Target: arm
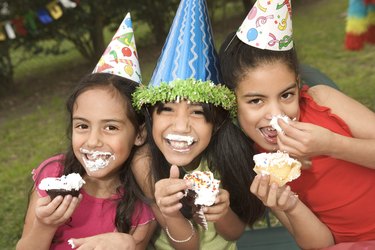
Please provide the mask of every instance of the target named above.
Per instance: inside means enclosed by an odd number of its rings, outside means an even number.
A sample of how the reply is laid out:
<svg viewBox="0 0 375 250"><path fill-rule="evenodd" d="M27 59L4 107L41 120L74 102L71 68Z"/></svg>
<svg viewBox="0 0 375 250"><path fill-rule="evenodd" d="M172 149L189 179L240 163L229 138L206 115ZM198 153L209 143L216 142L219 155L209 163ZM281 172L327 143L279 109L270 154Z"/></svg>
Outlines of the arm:
<svg viewBox="0 0 375 250"><path fill-rule="evenodd" d="M136 248L137 250L146 249L151 238L157 226L157 222L154 220L144 225L139 225L132 234L136 244Z"/></svg>
<svg viewBox="0 0 375 250"><path fill-rule="evenodd" d="M185 180L179 179L179 171L177 166L173 165L170 170L170 178L159 180L155 185L155 199L163 218L159 222L167 234L171 245L179 249L199 249L199 237L192 223L184 217L180 210L183 207L179 200L184 196L183 191L191 187L191 183Z"/></svg>
<svg viewBox="0 0 375 250"><path fill-rule="evenodd" d="M152 221L144 225L140 225L134 229L128 234L127 233L115 232L99 234L94 236L84 238L74 239L68 240L74 249L78 248L93 249L119 249L134 250L132 249L141 250L146 249L149 241L157 225L155 221Z"/></svg>
<svg viewBox="0 0 375 250"><path fill-rule="evenodd" d="M81 197L77 198L69 195L64 197L58 196L51 201L50 197L48 196L41 198L38 195L35 187L30 197L30 201L26 215L23 231L21 238L17 244L16 249L49 249L54 235L59 226L69 219L77 206L78 206Z"/></svg>
<svg viewBox="0 0 375 250"><path fill-rule="evenodd" d="M339 159L351 162L371 168L375 169L375 133L373 133L375 125L375 113L356 101L339 91L324 85L319 85L310 89L309 93L318 104L330 108L332 113L340 117L348 126L354 138L343 136L327 129L311 124L293 121L291 121L289 126L282 121L278 122L285 132L285 134L279 133L278 138L280 149L298 157L310 157L320 155L327 155Z"/></svg>
<svg viewBox="0 0 375 250"><path fill-rule="evenodd" d="M229 193L224 189L220 189L219 194L215 201L215 204L209 207L205 207L203 210L207 220L208 221L214 222L215 228L218 233L225 239L229 241L233 241L238 240L244 231L246 226L244 222L242 222L238 216L234 213L230 207L229 197Z"/></svg>
<svg viewBox="0 0 375 250"><path fill-rule="evenodd" d="M269 184L270 179L269 176L265 176L257 175L254 179L253 183L251 184L250 191L258 197L266 206L270 207L273 212L280 221L289 231L299 246L304 249L318 249L330 246L334 244L334 239L328 227L324 224L313 214L311 210L304 205L291 190L289 186L283 187L278 187L276 183Z"/></svg>
<svg viewBox="0 0 375 250"><path fill-rule="evenodd" d="M155 183L151 177L150 168L150 157L148 153L148 149L146 144L134 157L132 164L132 170L138 184L146 196L147 197L155 201L154 189ZM165 230L166 227L168 227L170 234L176 239L185 239L189 237L192 232L190 224L184 216L179 212L173 211L179 216L173 217L165 217L159 208L158 204L154 203L151 207L154 213L156 219L160 226ZM191 239L186 243L177 243L170 240L170 244L176 249L198 249L199 242L196 232ZM176 181L183 185L179 186L177 184L177 190L183 190L187 188L186 183L182 180L178 180ZM179 232L178 231L179 235L175 234L175 226L178 230L182 229L185 231ZM164 181L158 184L165 183L170 179L164 179ZM172 196L172 201L177 198ZM158 201L161 201L160 197ZM179 209L177 203L177 207L179 211Z"/></svg>

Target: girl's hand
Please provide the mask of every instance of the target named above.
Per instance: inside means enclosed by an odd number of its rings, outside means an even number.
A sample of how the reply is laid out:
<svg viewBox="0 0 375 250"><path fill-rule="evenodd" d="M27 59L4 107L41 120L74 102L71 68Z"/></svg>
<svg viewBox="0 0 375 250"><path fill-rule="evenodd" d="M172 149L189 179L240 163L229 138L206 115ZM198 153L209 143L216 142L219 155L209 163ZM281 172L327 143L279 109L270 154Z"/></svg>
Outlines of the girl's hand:
<svg viewBox="0 0 375 250"><path fill-rule="evenodd" d="M286 212L290 212L295 208L297 204L298 198L291 190L289 186L278 187L279 184L273 183L269 186L270 179L269 175L257 175L254 179L250 187L250 191L255 195L262 201L264 205L274 210L278 210Z"/></svg>
<svg viewBox="0 0 375 250"><path fill-rule="evenodd" d="M43 197L38 199L35 210L36 219L41 223L50 226L57 227L65 223L71 216L82 198L81 193L78 198L70 195L64 197L60 196L55 197L51 202L51 198L49 196Z"/></svg>
<svg viewBox="0 0 375 250"><path fill-rule="evenodd" d="M220 189L219 192L218 196L216 198L215 202L212 206L208 207L204 207L203 210L204 213L207 221L215 222L217 221L228 213L230 204L229 197L230 197L229 192L224 189Z"/></svg>
<svg viewBox="0 0 375 250"><path fill-rule="evenodd" d="M182 204L178 201L184 196L184 190L191 187L192 185L190 181L179 179L179 171L177 166L172 165L170 171L170 178L166 179L159 180L155 185L155 197L156 203L162 213L165 217L173 217L177 216L180 212L178 211L182 208Z"/></svg>
<svg viewBox="0 0 375 250"><path fill-rule="evenodd" d="M89 237L77 239L70 239L68 242L73 249L84 250L93 250L91 249L100 250L107 250L118 249L131 250L135 249L136 244L132 236L128 234L116 232L112 232L114 233L109 233L101 234Z"/></svg>
<svg viewBox="0 0 375 250"><path fill-rule="evenodd" d="M284 132L278 133L278 143L280 151L286 151L291 155L297 158L302 159L308 159L315 156L322 155L328 155L329 149L332 145L330 143L334 134L333 132L327 129L313 124L294 121L291 121L287 124L279 118L278 122L283 131Z"/></svg>

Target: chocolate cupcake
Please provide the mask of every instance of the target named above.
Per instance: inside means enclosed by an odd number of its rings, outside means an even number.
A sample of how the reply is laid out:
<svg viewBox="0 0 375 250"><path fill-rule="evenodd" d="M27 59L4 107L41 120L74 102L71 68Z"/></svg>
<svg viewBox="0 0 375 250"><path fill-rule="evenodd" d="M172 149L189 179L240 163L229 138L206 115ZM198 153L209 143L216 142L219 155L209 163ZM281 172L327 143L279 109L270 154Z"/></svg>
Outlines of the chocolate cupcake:
<svg viewBox="0 0 375 250"><path fill-rule="evenodd" d="M75 173L72 173L66 176L64 175L60 177L48 177L42 180L38 186L40 190L45 190L49 196L53 199L57 196L59 195L64 196L69 194L75 197L78 197L80 188L85 184L85 182L79 174Z"/></svg>
<svg viewBox="0 0 375 250"><path fill-rule="evenodd" d="M210 171L203 171L205 172L197 171L184 175L184 179L191 180L193 184L192 188L185 190L185 195L180 201L182 204L181 212L188 218L193 218L198 224L207 229L207 222L204 215L203 210L203 206L209 206L213 205L217 196L219 192L219 187L220 181L215 179Z"/></svg>

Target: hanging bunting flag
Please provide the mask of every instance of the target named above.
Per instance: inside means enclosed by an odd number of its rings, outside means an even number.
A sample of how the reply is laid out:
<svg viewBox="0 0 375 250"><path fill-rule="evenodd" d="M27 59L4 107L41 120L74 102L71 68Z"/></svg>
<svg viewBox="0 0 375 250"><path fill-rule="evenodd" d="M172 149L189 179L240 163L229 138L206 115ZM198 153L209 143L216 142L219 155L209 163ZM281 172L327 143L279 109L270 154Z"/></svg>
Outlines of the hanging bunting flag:
<svg viewBox="0 0 375 250"><path fill-rule="evenodd" d="M65 8L75 8L77 5L77 3L73 1L67 0L59 0L59 1L63 6Z"/></svg>
<svg viewBox="0 0 375 250"><path fill-rule="evenodd" d="M10 14L9 7L8 8L8 4L9 3L6 2L2 3L0 11L0 15L5 16Z"/></svg>
<svg viewBox="0 0 375 250"><path fill-rule="evenodd" d="M37 12L38 17L39 19L43 24L47 24L52 22L53 20L46 9L39 9Z"/></svg>
<svg viewBox="0 0 375 250"><path fill-rule="evenodd" d="M46 5L46 7L53 19L57 20L58 19L62 16L63 13L61 8L58 4L57 0L54 1Z"/></svg>
<svg viewBox="0 0 375 250"><path fill-rule="evenodd" d="M9 39L15 39L16 37L15 33L10 22L11 21L6 21L4 26L5 28L5 30Z"/></svg>
<svg viewBox="0 0 375 250"><path fill-rule="evenodd" d="M33 35L37 34L37 24L35 20L39 21L43 24L48 24L62 17L64 12L63 9L69 9L76 8L80 0L52 0L43 8L41 8L36 11L29 10L25 15L21 17L17 17L13 19L0 22L0 41L4 41L7 39L14 39L18 36L25 36L29 34ZM0 15L5 16L10 14L9 5L6 1L0 4Z"/></svg>
<svg viewBox="0 0 375 250"><path fill-rule="evenodd" d="M3 25L0 21L0 41L5 41L6 40L6 36L3 29Z"/></svg>
<svg viewBox="0 0 375 250"><path fill-rule="evenodd" d="M28 33L24 24L24 18L22 17L18 17L20 18L13 19L12 22L13 25L17 34L20 36L26 36L27 34Z"/></svg>
<svg viewBox="0 0 375 250"><path fill-rule="evenodd" d="M37 33L37 29L36 22L35 23L36 16L34 12L30 11L24 16L25 21L24 21L26 29L32 34L36 34Z"/></svg>

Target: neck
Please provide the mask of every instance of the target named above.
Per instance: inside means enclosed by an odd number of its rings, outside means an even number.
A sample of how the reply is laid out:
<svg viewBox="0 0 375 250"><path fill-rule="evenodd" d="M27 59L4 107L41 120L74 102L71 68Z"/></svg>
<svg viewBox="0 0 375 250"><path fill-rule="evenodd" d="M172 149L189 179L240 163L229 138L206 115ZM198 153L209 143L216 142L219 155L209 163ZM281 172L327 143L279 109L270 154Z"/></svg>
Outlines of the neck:
<svg viewBox="0 0 375 250"><path fill-rule="evenodd" d="M202 157L203 156L198 156L200 157L197 157L190 163L189 164L184 166L180 166L185 172L189 172L195 170L199 165L201 161Z"/></svg>
<svg viewBox="0 0 375 250"><path fill-rule="evenodd" d="M101 179L93 177L87 176L84 179L86 183L83 187L84 189L88 194L97 198L109 198L113 195L116 194L116 190L120 185L120 181L118 177L119 176L114 175L113 177L109 178L105 178Z"/></svg>

